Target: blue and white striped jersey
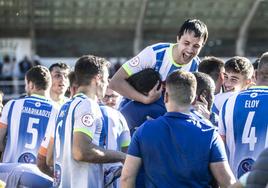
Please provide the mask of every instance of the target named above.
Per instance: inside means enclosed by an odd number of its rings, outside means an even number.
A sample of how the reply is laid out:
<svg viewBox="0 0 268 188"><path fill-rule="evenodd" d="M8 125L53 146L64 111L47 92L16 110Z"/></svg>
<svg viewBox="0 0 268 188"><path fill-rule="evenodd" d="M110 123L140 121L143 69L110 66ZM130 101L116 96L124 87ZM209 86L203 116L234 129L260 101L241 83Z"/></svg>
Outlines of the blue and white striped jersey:
<svg viewBox="0 0 268 188"><path fill-rule="evenodd" d="M93 188L103 187L104 177L102 164L96 164L84 162L77 161L73 159L72 152L73 132L81 132L87 135L92 139L92 143L96 145L101 146L104 141L101 136L102 130L103 132L102 116L99 105L94 101L83 94L77 94L73 99L64 104L61 108L56 121L54 144L54 186L59 187L77 187L81 188L86 187L95 187Z"/></svg>
<svg viewBox="0 0 268 188"><path fill-rule="evenodd" d="M7 143L5 149L3 158L3 162L16 163L16 162L27 163L36 163L36 159L39 148L46 131L48 124L55 123L55 117L57 113L57 109L53 107L52 101L46 99L45 97L37 95L33 95L28 97L23 98L9 101L5 106L3 110L2 116L0 120L1 124L0 128L7 128Z"/></svg>
<svg viewBox="0 0 268 188"><path fill-rule="evenodd" d="M185 65L181 65L176 63L173 58L172 56L172 52L173 46L176 44L168 43L158 43L147 47L136 56L124 63L123 66L124 69L127 73L130 76L146 68L152 68L159 72L163 81L165 81L167 76L172 72L176 70L182 70L186 71L193 72L197 71L200 60L197 56L189 63Z"/></svg>
<svg viewBox="0 0 268 188"><path fill-rule="evenodd" d="M130 143L131 140L130 133L127 123L124 117L119 111L108 106L102 105L100 105L103 117L104 127L105 140L104 147L106 149L118 151L121 151L122 146L123 147L128 147ZM111 169L115 168L122 167L122 162L117 162L119 163L111 163L103 164L105 176L105 180L109 177L109 172L111 172ZM105 186L108 188L118 188L120 187L119 183L119 179L115 180L110 186ZM105 185L108 182L106 181L105 181Z"/></svg>
<svg viewBox="0 0 268 188"><path fill-rule="evenodd" d="M264 148L268 147L268 115L267 111L268 103L268 87L262 86L256 86L241 92L230 97L225 103L222 108L220 112L219 131L220 135L224 135L226 138L227 151L229 154L229 163L234 173L238 178L251 169L252 165L258 156Z"/></svg>

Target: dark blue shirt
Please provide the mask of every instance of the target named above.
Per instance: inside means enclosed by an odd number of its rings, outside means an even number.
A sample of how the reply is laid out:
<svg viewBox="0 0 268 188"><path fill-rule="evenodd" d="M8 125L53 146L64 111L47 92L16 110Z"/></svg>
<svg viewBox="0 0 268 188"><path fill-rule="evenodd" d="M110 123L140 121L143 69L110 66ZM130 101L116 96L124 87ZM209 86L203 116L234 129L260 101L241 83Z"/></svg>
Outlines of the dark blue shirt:
<svg viewBox="0 0 268 188"><path fill-rule="evenodd" d="M146 122L136 131L134 135L128 151L128 154L138 157L142 159L145 171L145 183L146 187L205 187L209 187L209 183L212 177L209 168L209 163L226 161L227 159L223 142L214 128L209 125L204 124L196 120L189 115L176 112L169 112L155 120L151 120Z"/></svg>
<svg viewBox="0 0 268 188"><path fill-rule="evenodd" d="M162 96L161 98L153 103L149 104L145 104L135 101L131 101L124 105L120 110L121 114L122 113L126 120L130 130L131 134L133 134L137 127L138 127L147 120L148 117L155 119L162 115L163 115L166 113L166 109L163 100Z"/></svg>

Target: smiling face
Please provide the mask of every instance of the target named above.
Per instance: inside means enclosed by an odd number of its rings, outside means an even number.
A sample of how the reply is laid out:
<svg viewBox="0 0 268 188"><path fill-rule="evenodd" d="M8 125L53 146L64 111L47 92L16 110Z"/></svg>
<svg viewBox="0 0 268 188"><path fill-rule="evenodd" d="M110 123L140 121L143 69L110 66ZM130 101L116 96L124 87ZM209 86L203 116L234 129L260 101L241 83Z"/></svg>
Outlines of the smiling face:
<svg viewBox="0 0 268 188"><path fill-rule="evenodd" d="M247 88L249 83L250 83L250 79L248 79L244 76L242 74L231 72L225 72L224 75L224 82L223 87L224 85L225 92L237 92L243 90Z"/></svg>
<svg viewBox="0 0 268 188"><path fill-rule="evenodd" d="M188 64L194 57L198 55L203 46L204 38L202 37L195 37L195 33L191 31L186 31L179 39L177 36L177 44L174 46L173 51L173 58L177 64Z"/></svg>

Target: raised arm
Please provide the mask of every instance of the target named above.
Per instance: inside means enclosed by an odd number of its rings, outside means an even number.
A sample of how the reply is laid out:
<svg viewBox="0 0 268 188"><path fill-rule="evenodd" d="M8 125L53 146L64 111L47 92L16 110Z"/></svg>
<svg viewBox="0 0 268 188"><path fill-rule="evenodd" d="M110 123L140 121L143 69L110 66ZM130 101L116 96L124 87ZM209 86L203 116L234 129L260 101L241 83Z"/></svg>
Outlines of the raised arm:
<svg viewBox="0 0 268 188"><path fill-rule="evenodd" d="M129 77L127 73L122 66L115 74L112 78L109 84L109 87L114 90L121 94L123 96L130 99L144 103L146 103L146 96L140 93L133 88L126 80Z"/></svg>

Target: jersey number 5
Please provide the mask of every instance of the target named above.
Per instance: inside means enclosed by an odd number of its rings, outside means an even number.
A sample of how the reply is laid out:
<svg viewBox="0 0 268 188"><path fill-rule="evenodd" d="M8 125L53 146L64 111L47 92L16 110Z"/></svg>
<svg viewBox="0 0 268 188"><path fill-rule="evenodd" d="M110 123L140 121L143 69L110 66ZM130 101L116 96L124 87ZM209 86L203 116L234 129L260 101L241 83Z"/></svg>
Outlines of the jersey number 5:
<svg viewBox="0 0 268 188"><path fill-rule="evenodd" d="M32 134L32 139L30 143L26 143L25 146L26 148L30 149L34 149L36 147L38 135L38 130L32 126L35 124L39 124L39 122L40 120L36 118L29 118L28 124L27 127L27 133Z"/></svg>

